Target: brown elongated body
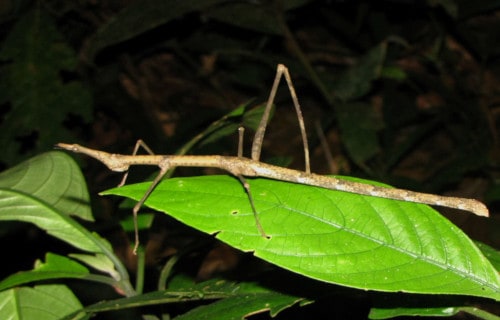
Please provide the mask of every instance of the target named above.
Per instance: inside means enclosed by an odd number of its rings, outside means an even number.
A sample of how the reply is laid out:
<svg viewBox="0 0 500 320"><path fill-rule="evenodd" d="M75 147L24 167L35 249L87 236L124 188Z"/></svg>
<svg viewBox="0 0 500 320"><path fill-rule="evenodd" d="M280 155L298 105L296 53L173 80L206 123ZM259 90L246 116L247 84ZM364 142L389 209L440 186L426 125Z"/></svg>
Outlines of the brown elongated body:
<svg viewBox="0 0 500 320"><path fill-rule="evenodd" d="M489 216L489 212L486 206L478 200L465 198L453 197L417 192L403 189L381 187L357 182L343 180L335 178L276 166L243 157L235 157L215 155L131 155L112 154L84 147L77 144L70 144L58 143L56 147L88 155L98 160L104 164L111 170L118 172L127 171L131 165L156 165L163 171L176 167L212 167L222 169L235 176L256 177L261 177L290 182L359 194L377 197L452 208L468 211L480 216Z"/></svg>

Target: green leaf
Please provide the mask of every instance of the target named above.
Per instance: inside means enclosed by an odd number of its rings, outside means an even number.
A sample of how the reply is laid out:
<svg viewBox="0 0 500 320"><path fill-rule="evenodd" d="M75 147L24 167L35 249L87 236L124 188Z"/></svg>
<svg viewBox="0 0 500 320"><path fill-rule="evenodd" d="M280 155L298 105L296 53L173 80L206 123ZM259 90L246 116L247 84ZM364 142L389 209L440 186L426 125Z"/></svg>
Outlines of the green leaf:
<svg viewBox="0 0 500 320"><path fill-rule="evenodd" d="M200 134L195 137L192 141L199 141L199 146L202 146L206 144L213 143L224 137L231 135L236 135L237 131L240 126L248 127L254 130L257 128L264 112L265 105L263 104L249 110L246 110L250 102L241 105L211 124ZM274 107L271 111L270 118L274 115Z"/></svg>
<svg viewBox="0 0 500 320"><path fill-rule="evenodd" d="M217 301L211 304L198 307L181 316L174 319L242 319L250 315L269 311L270 315L274 318L278 313L298 303L302 306L314 302L303 297L294 296L275 291L256 283L250 282L239 283L230 281L213 279L199 284L194 284L193 280L181 275L173 278L168 285L170 292L186 291L186 288L193 288L192 291L208 290L216 290L225 294L225 298Z"/></svg>
<svg viewBox="0 0 500 320"><path fill-rule="evenodd" d="M0 159L8 164L12 164L27 157L48 149L52 148L54 141L58 141L64 131L68 136L71 132L62 125L68 113L78 114L85 118L90 118L91 112L91 97L88 91L78 82L63 83L61 76L61 70L70 71L74 70L77 62L76 55L64 41L63 37L58 31L52 18L42 10L36 9L25 14L17 23L6 38L0 51L0 59L2 63L0 83L0 101L9 102L10 110L6 113L0 128L0 145L2 145L2 155ZM35 134L36 146L22 155L19 137L27 137Z"/></svg>
<svg viewBox="0 0 500 320"><path fill-rule="evenodd" d="M23 272L19 272L8 277L0 282L0 291L10 287L17 286L31 282L50 279L71 278L82 278L89 274L88 269L76 262L63 256L51 253L47 253L45 259L45 264L39 260L36 261L34 270Z"/></svg>
<svg viewBox="0 0 500 320"><path fill-rule="evenodd" d="M398 81L408 80L408 74L401 67L395 66L387 66L389 67L384 67L382 68L380 76L384 78L391 79Z"/></svg>
<svg viewBox="0 0 500 320"><path fill-rule="evenodd" d="M218 301L210 305L203 306L196 308L181 316L175 318L176 320L216 319L225 319L229 320L234 319L243 319L249 316L265 312L269 312L271 317L275 317L281 311L292 306L302 300L301 298L292 299L288 296L277 292L270 292L268 293L253 293L225 299Z"/></svg>
<svg viewBox="0 0 500 320"><path fill-rule="evenodd" d="M107 273L116 280L120 280L120 276L117 272L113 263L106 255L102 254L91 255L85 254L70 254L69 256L75 259L79 260L96 269L102 272Z"/></svg>
<svg viewBox="0 0 500 320"><path fill-rule="evenodd" d="M0 208L0 220L7 221L11 220L29 222L48 232L49 234L70 244L77 248L87 251L94 252L102 252L101 248L97 243L105 240L99 239L65 214L58 211L41 200L17 191L8 190L2 188L0 191L0 201L2 205Z"/></svg>
<svg viewBox="0 0 500 320"><path fill-rule="evenodd" d="M16 288L0 292L0 318L3 319L35 319L44 320L59 319L81 308L82 306L78 299L74 296L73 292L63 285L40 285L32 288L26 287Z"/></svg>
<svg viewBox="0 0 500 320"><path fill-rule="evenodd" d="M245 112L243 116L243 121L242 121L245 127L248 127L256 131L259 125L265 110L266 104L262 104ZM273 105L269 117L269 121L273 118L275 109Z"/></svg>
<svg viewBox="0 0 500 320"><path fill-rule="evenodd" d="M48 152L30 159L12 168L0 173L0 188L31 195L35 198L41 199L48 205L52 206L59 211L75 216L88 221L94 221L89 204L90 200L85 181L80 169L73 159L65 153L61 152Z"/></svg>
<svg viewBox="0 0 500 320"><path fill-rule="evenodd" d="M183 155L187 153L197 144L200 146L218 141L220 139L226 136L236 134L238 129L242 124L246 127L249 127L255 130L255 127L259 125L256 122L256 118L261 119L264 109L264 105L259 106L250 110L246 111L250 101L239 106L235 109L210 124L204 131L197 135L175 153L179 155Z"/></svg>
<svg viewBox="0 0 500 320"><path fill-rule="evenodd" d="M88 195L83 186L85 186L79 170L75 171L76 165L70 157L60 152L50 152L41 155L1 174L2 185L0 187L0 220L8 221L9 220L29 222L36 225L50 234L82 250L98 253L109 251L110 246L108 242L87 230L66 214L66 210L71 210L83 212L88 209ZM43 169L50 171L50 177ZM35 177L38 171L39 177Z"/></svg>
<svg viewBox="0 0 500 320"><path fill-rule="evenodd" d="M270 311L272 317L284 309L300 302L309 302L303 298L275 292L260 286L255 283L239 283L223 280L215 279L200 283L188 283L188 281L181 281L182 285L172 284L170 289L143 294L132 297L113 300L99 303L86 307L78 312L92 313L115 310L150 305L191 301L208 301L216 299L220 299L219 301L197 308L175 319L240 319L247 315Z"/></svg>
<svg viewBox="0 0 500 320"><path fill-rule="evenodd" d="M112 274L115 280L101 276L93 279L115 286L128 295L135 294L129 283L127 271L117 257L113 254L110 244L98 235L87 230L67 214L64 210L79 212L78 216L91 217L89 213L84 212L88 209L88 194L81 173L72 158L61 152L49 152L29 160L5 172L0 175L0 220L9 221L9 220L29 222L44 230L49 234L82 250L104 255L95 257L92 263L97 263L96 259L102 262L106 259L111 260L117 273L112 272L108 260L107 272ZM69 262L61 263L62 257L56 265L69 267ZM77 263L73 262L73 267L66 271L73 272ZM83 269L79 269L80 275L75 275L78 277L83 274ZM54 266L54 260L48 266Z"/></svg>
<svg viewBox="0 0 500 320"><path fill-rule="evenodd" d="M500 251L497 250L483 243L479 242L475 242L476 246L481 250L485 257L489 258L488 259L495 268L500 272Z"/></svg>
<svg viewBox="0 0 500 320"><path fill-rule="evenodd" d="M153 223L154 219L154 214L150 213L152 214L141 214L143 215L137 217L137 227L140 231L141 230L149 229ZM132 216L128 216L123 219L120 220L120 224L122 228L125 232L132 232L135 230L134 217ZM127 207L124 205L129 205L128 208L132 208L134 204L130 205L127 203L122 205L125 209Z"/></svg>
<svg viewBox="0 0 500 320"><path fill-rule="evenodd" d="M356 288L395 292L401 291L415 293L440 294L462 294L500 299L500 280L497 272L468 237L436 211L425 205L385 199L266 179L248 179L263 230L272 238L266 239L259 235L247 196L238 180L229 176L209 176L203 177L163 180L146 201L147 206L165 212L188 225L210 234L216 234L217 238L243 251L251 251L256 256L284 268L314 279ZM142 183L109 190L104 193L128 197L137 200L142 197L150 183Z"/></svg>

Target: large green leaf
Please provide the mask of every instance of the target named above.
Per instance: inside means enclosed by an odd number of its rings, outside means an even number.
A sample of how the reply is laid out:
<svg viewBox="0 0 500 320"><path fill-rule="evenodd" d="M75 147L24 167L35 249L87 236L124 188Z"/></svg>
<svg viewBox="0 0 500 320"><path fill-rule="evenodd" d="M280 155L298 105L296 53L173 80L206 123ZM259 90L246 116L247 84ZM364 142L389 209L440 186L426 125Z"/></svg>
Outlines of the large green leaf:
<svg viewBox="0 0 500 320"><path fill-rule="evenodd" d="M1 188L0 191L0 220L10 221L21 221L33 223L53 236L69 243L75 247L86 251L95 252L102 252L102 247L97 243L104 241L91 233L65 214L58 211L41 200L17 191L13 191Z"/></svg>
<svg viewBox="0 0 500 320"><path fill-rule="evenodd" d="M10 169L0 173L0 189L15 191L24 194L28 194L36 198L41 199L47 204L62 212L90 221L94 220L90 208L89 201L89 195L87 190L85 181L80 169L70 156L62 152L48 152L30 159Z"/></svg>
<svg viewBox="0 0 500 320"><path fill-rule="evenodd" d="M97 253L104 253L110 250L110 245L103 239L87 230L66 214L69 212L77 213L81 217L91 218L89 210L88 196L82 176L74 161L67 155L61 152L49 152L36 157L2 173L0 177L0 221L21 221L33 223L53 236L69 243L75 247L87 251Z"/></svg>
<svg viewBox="0 0 500 320"><path fill-rule="evenodd" d="M71 291L65 285L42 285L31 288L27 287L16 288L0 292L0 319L37 319L44 320L59 319L81 308L81 304Z"/></svg>
<svg viewBox="0 0 500 320"><path fill-rule="evenodd" d="M73 159L64 153L57 151L42 154L0 174L0 221L20 221L32 223L49 234L82 250L96 254L95 256L76 255L77 258L94 267L109 274L114 278L98 277L93 279L118 287L128 295L135 294L129 283L127 272L122 264L112 251L110 244L98 235L89 231L67 214L70 213L92 221L89 205L89 198L85 182L79 169ZM47 262L44 271L51 270L47 273L27 273L1 285L6 286L15 282L19 283L43 279L44 276L50 277L50 272L58 272L60 276L79 277L84 276L88 273L84 267L78 268L76 262L70 263L68 259L55 258ZM58 274L52 273L53 278Z"/></svg>
<svg viewBox="0 0 500 320"><path fill-rule="evenodd" d="M210 234L217 234L217 238L243 251L252 251L256 256L289 270L319 280L357 288L395 292L400 291L416 293L473 295L500 299L500 280L497 272L468 237L436 211L425 205L384 199L265 179L253 179L249 180L255 204L264 230L271 238L267 239L260 236L246 194L237 179L227 176L202 177L164 180L146 201L147 206L162 211L195 228ZM104 193L125 196L136 200L143 196L149 182L112 189Z"/></svg>

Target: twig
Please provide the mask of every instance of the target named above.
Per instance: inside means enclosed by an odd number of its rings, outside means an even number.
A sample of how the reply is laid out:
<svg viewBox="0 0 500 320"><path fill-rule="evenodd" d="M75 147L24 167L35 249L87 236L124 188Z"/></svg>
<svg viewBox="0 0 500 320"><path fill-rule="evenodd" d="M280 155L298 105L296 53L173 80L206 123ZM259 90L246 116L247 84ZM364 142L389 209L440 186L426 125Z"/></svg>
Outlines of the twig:
<svg viewBox="0 0 500 320"><path fill-rule="evenodd" d="M111 171L124 172L132 165L157 165L161 171L153 184L162 177L161 173L173 167L212 167L222 169L235 176L256 177L261 177L336 190L365 195L396 200L433 205L458 209L468 211L480 216L489 217L489 212L486 206L478 200L465 198L442 196L433 194L423 193L402 189L380 187L357 182L343 180L331 177L271 165L243 157L237 157L214 155L137 155L133 156L129 155L113 154L84 147L77 144L70 144L58 143L56 147L75 152L85 154L98 160L107 166Z"/></svg>

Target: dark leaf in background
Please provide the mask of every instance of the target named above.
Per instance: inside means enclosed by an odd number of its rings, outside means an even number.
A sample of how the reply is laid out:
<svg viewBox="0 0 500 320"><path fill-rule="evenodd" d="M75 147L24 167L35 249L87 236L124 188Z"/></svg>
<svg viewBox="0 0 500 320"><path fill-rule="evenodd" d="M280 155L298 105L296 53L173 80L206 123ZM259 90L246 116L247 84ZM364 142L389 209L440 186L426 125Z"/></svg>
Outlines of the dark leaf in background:
<svg viewBox="0 0 500 320"><path fill-rule="evenodd" d="M81 116L86 120L90 119L92 103L91 94L81 83L72 81L65 83L61 76L61 71L71 71L75 70L77 62L75 53L68 45L57 29L51 17L39 10L32 10L24 15L16 24L2 45L0 52L0 60L4 62L0 84L0 100L9 105L10 109L4 117L0 127L0 144L3 150L0 160L10 165L37 153L51 149L54 144L63 134L70 135L70 131L62 125L68 113L72 113ZM28 139L33 146L25 151L19 141L33 133L37 134Z"/></svg>

